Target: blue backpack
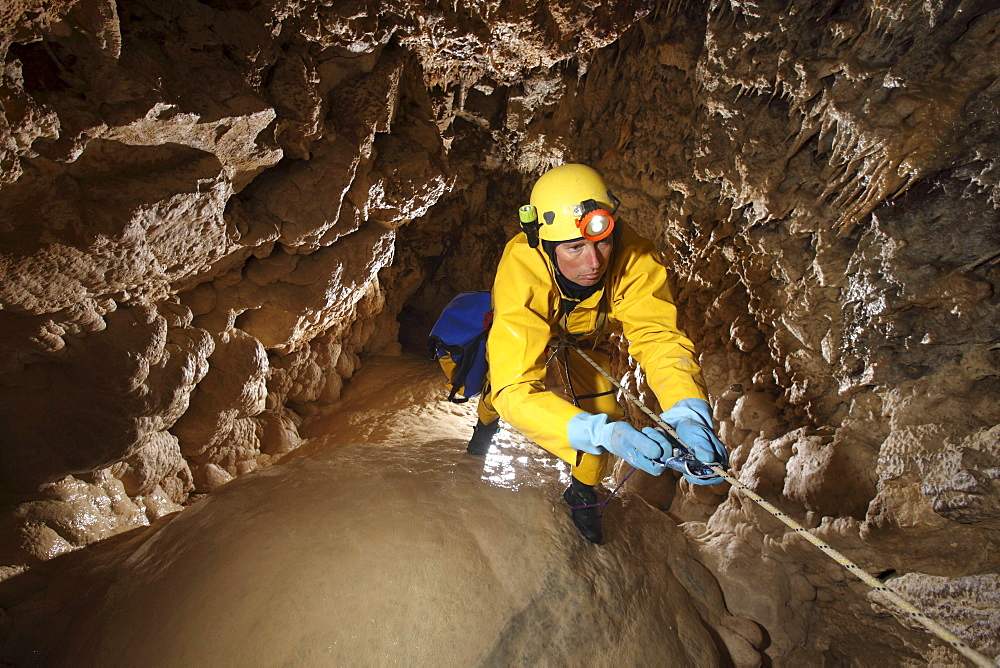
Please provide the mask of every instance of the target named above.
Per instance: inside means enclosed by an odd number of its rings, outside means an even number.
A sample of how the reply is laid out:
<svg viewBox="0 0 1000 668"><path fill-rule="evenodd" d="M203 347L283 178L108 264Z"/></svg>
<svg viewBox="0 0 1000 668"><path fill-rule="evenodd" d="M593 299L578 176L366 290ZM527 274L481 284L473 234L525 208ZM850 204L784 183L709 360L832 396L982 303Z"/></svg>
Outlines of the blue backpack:
<svg viewBox="0 0 1000 668"><path fill-rule="evenodd" d="M453 298L443 310L431 331L428 340L428 349L432 359L438 360L447 378L451 389L448 399L455 403L463 403L483 391L487 375L486 340L493 317L490 292L464 292Z"/></svg>

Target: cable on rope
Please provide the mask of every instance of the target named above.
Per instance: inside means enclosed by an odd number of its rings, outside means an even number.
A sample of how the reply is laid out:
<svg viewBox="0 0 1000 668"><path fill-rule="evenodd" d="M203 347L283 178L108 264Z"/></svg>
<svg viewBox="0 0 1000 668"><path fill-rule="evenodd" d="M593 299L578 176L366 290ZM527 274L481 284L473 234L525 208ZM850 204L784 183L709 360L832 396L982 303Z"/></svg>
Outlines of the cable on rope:
<svg viewBox="0 0 1000 668"><path fill-rule="evenodd" d="M929 617L893 590L858 566L852 561L767 501L717 464L702 464L715 475L721 477L791 529L795 533L803 537L844 568L873 589L881 593L911 618L921 624L930 632L948 644L975 664L984 668L994 668L998 665L939 623ZM692 450L682 442L674 429L626 389L602 367L585 353L575 342L563 341L559 345L570 347L614 385L628 399L653 420L665 434L683 449L689 460L693 457ZM679 458L675 449L673 460L685 461L683 457ZM670 465L677 471L677 466Z"/></svg>

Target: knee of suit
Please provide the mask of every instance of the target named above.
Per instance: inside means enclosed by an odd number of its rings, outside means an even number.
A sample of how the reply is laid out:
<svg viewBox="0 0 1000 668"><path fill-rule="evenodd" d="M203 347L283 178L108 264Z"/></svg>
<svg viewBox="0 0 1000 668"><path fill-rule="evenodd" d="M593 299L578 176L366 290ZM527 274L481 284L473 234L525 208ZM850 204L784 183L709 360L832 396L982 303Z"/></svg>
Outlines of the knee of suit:
<svg viewBox="0 0 1000 668"><path fill-rule="evenodd" d="M609 458L609 454L595 455L581 452L576 465L572 467L572 474L574 478L587 485L595 485L603 479L606 465Z"/></svg>

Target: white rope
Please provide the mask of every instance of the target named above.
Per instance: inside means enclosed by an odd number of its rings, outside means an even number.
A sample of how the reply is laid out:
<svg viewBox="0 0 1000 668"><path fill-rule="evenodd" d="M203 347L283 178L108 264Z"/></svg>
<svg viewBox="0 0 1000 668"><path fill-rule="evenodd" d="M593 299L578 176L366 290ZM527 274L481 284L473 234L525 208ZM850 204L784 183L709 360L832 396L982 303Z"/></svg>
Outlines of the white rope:
<svg viewBox="0 0 1000 668"><path fill-rule="evenodd" d="M709 464L710 469L790 528L795 533L805 538L824 553L873 589L883 594L911 618L917 621L936 636L982 668L996 668L997 664L968 644L942 625L930 618L912 604L822 540L764 499L736 478L717 465ZM570 344L584 359L596 369L672 438L683 445L689 452L693 452L678 436L675 430L627 390L602 367L581 350L577 344Z"/></svg>

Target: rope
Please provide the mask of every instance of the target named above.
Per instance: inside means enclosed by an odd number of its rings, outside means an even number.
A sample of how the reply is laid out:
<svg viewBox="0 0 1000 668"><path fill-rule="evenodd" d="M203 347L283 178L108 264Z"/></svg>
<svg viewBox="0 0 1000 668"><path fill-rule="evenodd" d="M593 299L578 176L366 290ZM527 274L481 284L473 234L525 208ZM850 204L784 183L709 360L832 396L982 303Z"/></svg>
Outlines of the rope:
<svg viewBox="0 0 1000 668"><path fill-rule="evenodd" d="M977 665L983 668L996 668L997 664L968 644L942 625L930 618L908 601L857 565L838 551L803 527L786 514L768 502L736 478L717 465L709 464L710 469L790 528L795 533L805 538L832 559L873 589L881 593L910 617L921 624L932 633ZM670 436L682 444L675 430L627 390L604 369L574 344L569 344L591 365L620 390L624 395L647 415Z"/></svg>
<svg viewBox="0 0 1000 668"><path fill-rule="evenodd" d="M570 510L579 510L599 507L600 509L598 516L603 517L607 505L615 495L637 469L633 467L625 476L622 480L610 493L604 500L593 504L588 504L576 506L570 506Z"/></svg>

